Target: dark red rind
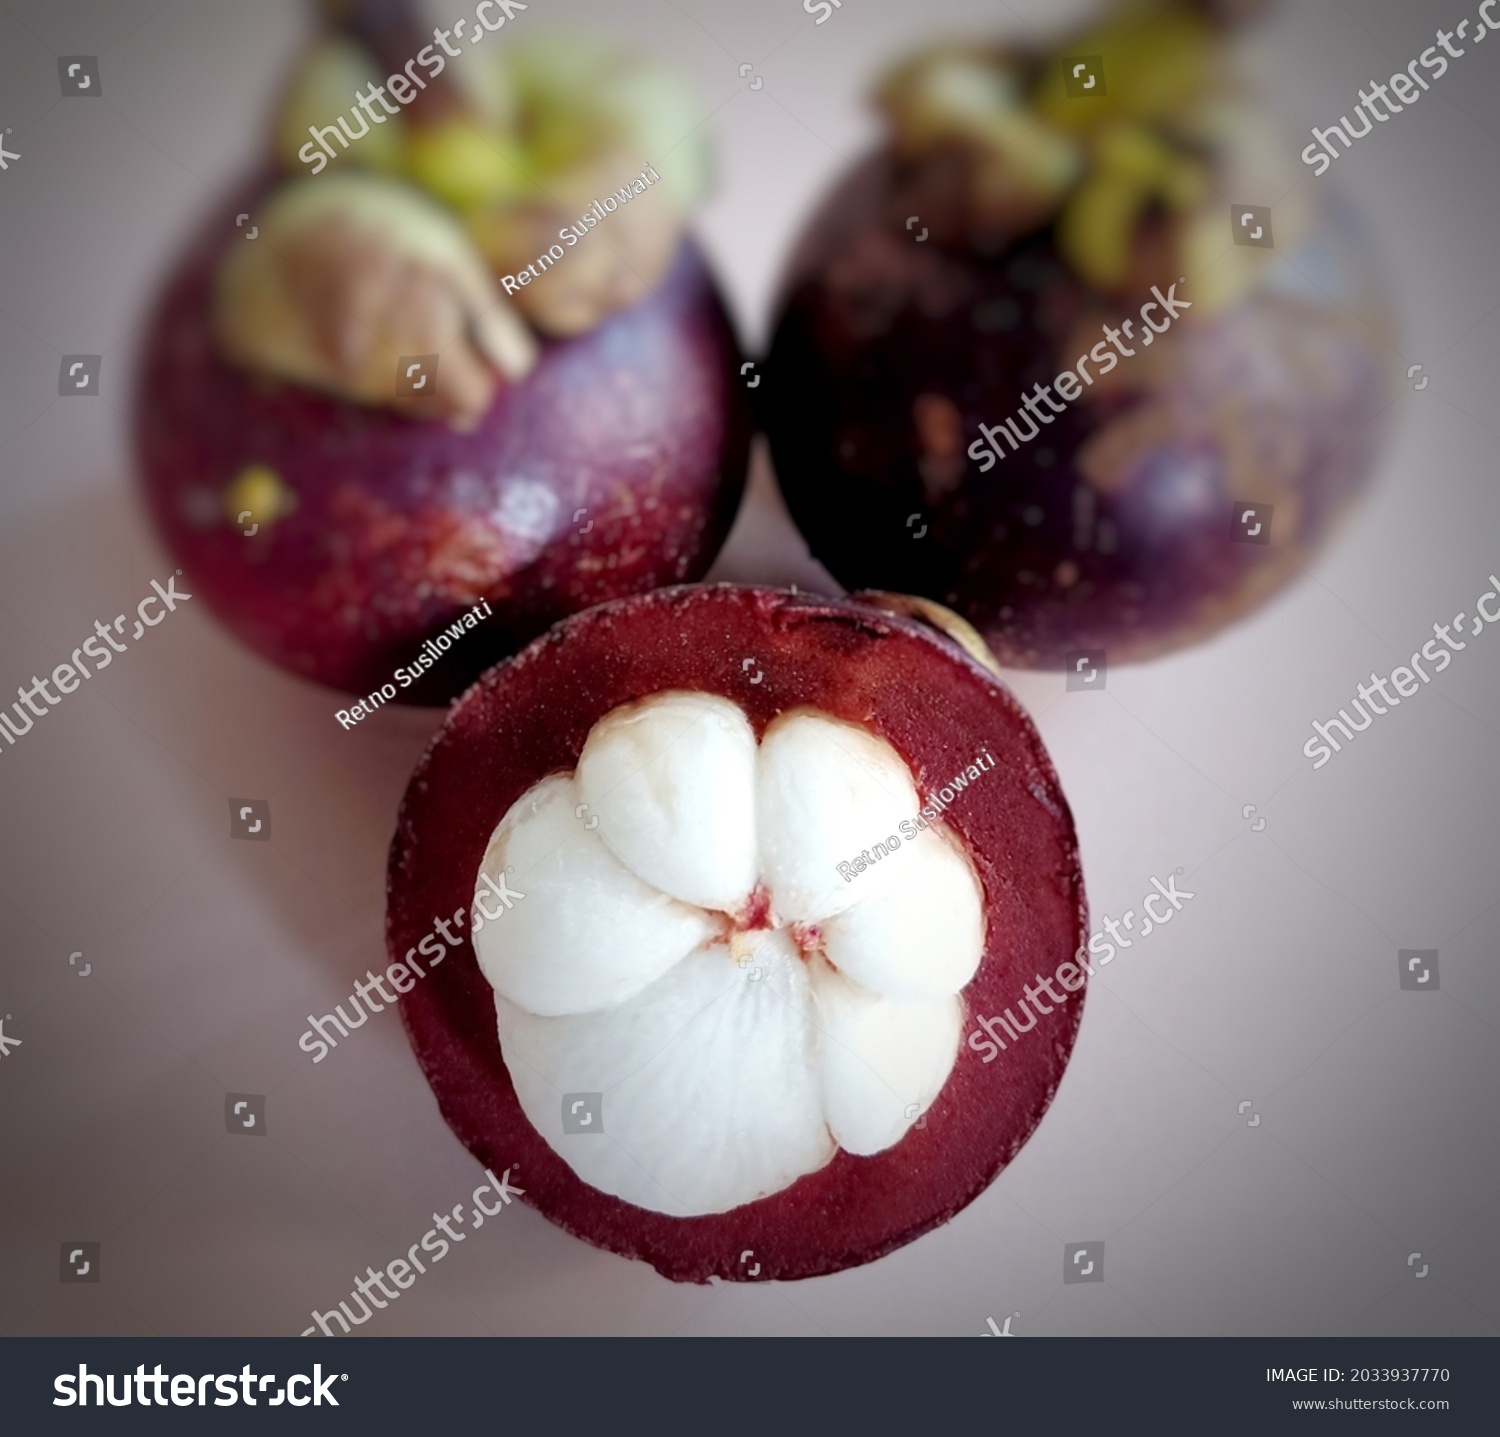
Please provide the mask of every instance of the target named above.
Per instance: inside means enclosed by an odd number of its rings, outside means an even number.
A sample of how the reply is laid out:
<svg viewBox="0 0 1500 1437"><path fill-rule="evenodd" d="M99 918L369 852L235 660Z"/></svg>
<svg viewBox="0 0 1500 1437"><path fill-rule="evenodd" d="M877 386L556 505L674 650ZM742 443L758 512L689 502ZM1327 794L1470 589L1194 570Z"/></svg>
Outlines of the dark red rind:
<svg viewBox="0 0 1500 1437"><path fill-rule="evenodd" d="M145 340L135 405L136 445L144 492L167 548L192 579L194 590L241 641L284 669L360 696L394 681L398 702L442 703L563 617L609 599L702 577L727 536L744 489L751 421L734 334L696 244L686 239L668 276L648 298L577 338L544 342L538 366L521 382L502 386L489 410L469 434L382 407L359 406L228 365L220 358L210 330L210 293L227 246L256 243L233 225L234 211L255 213L266 186L252 186L197 237L156 307ZM298 510L249 539L224 511L223 496L238 473L251 464L269 465L298 493ZM466 632L418 682L404 689L392 676L483 597L494 616Z"/></svg>
<svg viewBox="0 0 1500 1437"><path fill-rule="evenodd" d="M1110 664L1144 660L1208 638L1299 577L1368 485L1382 441L1381 415L1390 402L1386 307L1368 232L1332 192L1319 191L1308 235L1280 251L1301 280L1300 293L1275 268L1250 292L1212 317L1162 237L1145 247L1131 281L1118 296L1092 290L1063 261L1051 226L976 245L914 241L904 217L918 212L935 223L943 189L919 203L905 188L911 177L890 152L860 161L820 204L796 245L783 282L761 408L781 493L812 554L845 586L929 596L967 618L1006 667L1063 669L1078 650L1106 650ZM1125 318L1138 330L1108 382L1089 383L1063 413L1032 424L1036 437L983 472L967 452L981 430L1010 418L1035 384L1049 385ZM1155 286L1193 307L1144 355L1136 311ZM1270 543L1235 543L1231 519L1238 501L1273 505ZM948 418L924 436L920 406Z"/></svg>
<svg viewBox="0 0 1500 1437"><path fill-rule="evenodd" d="M454 707L418 766L403 801L389 863L387 933L391 956L403 959L440 917L468 907L475 874L494 826L514 801L548 772L573 769L591 725L616 706L672 687L720 693L744 707L758 735L778 712L805 704L867 726L890 741L912 766L924 797L988 749L997 765L964 791L944 817L966 840L984 888L989 934L981 968L964 993L970 1014L996 1014L1019 1001L1023 987L1076 953L1088 930L1074 825L1051 763L1030 720L1007 690L951 643L914 622L851 603L734 586L699 586L625 599L574 617L478 682ZM749 1280L739 1254L753 1248L762 1280L812 1277L873 1260L947 1220L974 1199L1016 1154L1043 1115L1061 1078L1081 1019L1082 991L988 1065L967 1044L924 1126L874 1158L844 1154L783 1192L724 1214L682 1220L648 1212L584 1185L546 1144L519 1108L499 1047L491 992L466 940L401 1002L415 1052L455 1133L487 1167L515 1168L527 1202L587 1242L648 1262L673 1281Z"/></svg>

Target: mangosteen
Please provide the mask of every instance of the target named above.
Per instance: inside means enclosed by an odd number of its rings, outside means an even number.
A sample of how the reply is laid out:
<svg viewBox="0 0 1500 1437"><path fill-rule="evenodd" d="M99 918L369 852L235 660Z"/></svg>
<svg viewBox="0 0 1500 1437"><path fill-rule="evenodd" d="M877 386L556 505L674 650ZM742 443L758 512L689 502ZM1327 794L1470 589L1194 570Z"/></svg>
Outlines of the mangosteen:
<svg viewBox="0 0 1500 1437"><path fill-rule="evenodd" d="M1303 569L1367 482L1387 398L1383 302L1365 231L1327 186L1315 184L1236 86L1225 35L1236 6L1155 0L1041 50L989 45L933 49L897 67L877 92L889 136L823 203L791 258L762 395L779 485L813 553L843 583L924 594L961 612L1007 665L1056 669L1072 651L1105 650L1113 663L1144 659L1207 637L1263 601Z"/></svg>
<svg viewBox="0 0 1500 1437"><path fill-rule="evenodd" d="M800 1279L871 1261L942 1223L978 1196L1027 1141L1060 1083L1081 1017L1083 979L1012 1045L987 1039L982 1021L1082 951L1087 929L1076 833L1055 773L1030 719L961 636L966 625L930 605L889 610L883 595L839 600L724 585L673 588L614 601L572 617L482 678L450 711L406 789L389 863L387 933L392 958L417 965L439 919L462 932L461 942L402 999L407 1031L451 1128L485 1166L514 1170L526 1201L573 1234L683 1281Z"/></svg>
<svg viewBox="0 0 1500 1437"><path fill-rule="evenodd" d="M168 548L216 616L245 643L284 668L356 695L391 686L402 701L440 704L560 618L608 598L701 577L726 537L743 489L750 427L736 341L715 284L685 224L706 183L693 101L675 75L588 38L485 37L475 47L438 45L417 28L407 3L328 4L331 22L293 77L277 113L274 165L212 219L171 274L148 330L134 410L144 494ZM473 610L487 616L435 661L427 643Z"/></svg>

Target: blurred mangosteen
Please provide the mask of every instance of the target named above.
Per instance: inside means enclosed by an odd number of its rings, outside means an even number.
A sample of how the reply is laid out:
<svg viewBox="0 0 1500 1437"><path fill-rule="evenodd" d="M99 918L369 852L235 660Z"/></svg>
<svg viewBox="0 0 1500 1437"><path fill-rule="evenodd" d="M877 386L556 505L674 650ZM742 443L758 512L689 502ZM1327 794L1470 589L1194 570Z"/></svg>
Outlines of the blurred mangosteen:
<svg viewBox="0 0 1500 1437"><path fill-rule="evenodd" d="M426 37L404 0L327 5L328 24L293 77L276 115L275 165L209 221L171 276L149 326L134 415L143 490L168 548L218 617L247 645L286 669L355 694L380 689L404 665L400 700L440 703L560 618L606 599L701 577L725 538L743 489L750 425L736 342L714 282L684 226L707 181L694 104L677 77L590 38ZM483 600L492 616L435 663L423 644Z"/></svg>
<svg viewBox="0 0 1500 1437"><path fill-rule="evenodd" d="M1227 32L1245 6L1151 0L1040 51L997 46L940 47L901 64L877 90L889 137L822 204L791 258L762 399L780 486L813 553L843 584L919 593L953 607L980 630L1003 664L1057 669L1071 651L1104 649L1112 661L1141 660L1208 637L1262 601L1300 570L1368 480L1385 402L1385 313L1365 231L1329 188L1315 184L1234 83Z"/></svg>

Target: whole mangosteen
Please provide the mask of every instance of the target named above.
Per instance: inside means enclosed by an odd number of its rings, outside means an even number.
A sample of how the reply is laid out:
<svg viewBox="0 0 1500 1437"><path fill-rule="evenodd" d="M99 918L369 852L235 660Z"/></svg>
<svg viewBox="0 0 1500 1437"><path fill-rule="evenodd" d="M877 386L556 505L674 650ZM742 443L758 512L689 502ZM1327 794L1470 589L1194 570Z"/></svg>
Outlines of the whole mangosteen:
<svg viewBox="0 0 1500 1437"><path fill-rule="evenodd" d="M939 48L902 64L878 90L890 136L820 207L790 262L763 398L779 485L812 551L844 585L919 592L961 612L1006 665L1057 669L1072 651L1104 649L1112 662L1144 659L1210 636L1296 576L1367 482L1386 396L1384 310L1365 232L1236 90L1224 40L1229 6L1153 0L1041 51L992 46Z"/></svg>
<svg viewBox="0 0 1500 1437"><path fill-rule="evenodd" d="M750 429L736 343L713 280L684 226L706 179L693 106L677 78L590 39L483 36L476 46L428 40L400 2L328 5L339 21L313 47L280 103L275 171L251 183L208 224L171 276L148 330L134 416L144 492L167 546L215 614L246 644L286 669L357 695L390 687L402 701L440 703L561 617L608 598L701 577L726 536L743 488ZM458 623L460 637L437 656L430 641Z"/></svg>

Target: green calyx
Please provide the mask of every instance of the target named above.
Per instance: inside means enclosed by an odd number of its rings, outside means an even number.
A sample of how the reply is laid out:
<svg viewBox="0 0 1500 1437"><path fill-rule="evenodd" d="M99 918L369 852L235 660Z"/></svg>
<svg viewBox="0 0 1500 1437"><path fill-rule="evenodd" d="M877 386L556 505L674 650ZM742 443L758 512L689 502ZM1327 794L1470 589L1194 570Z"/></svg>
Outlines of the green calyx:
<svg viewBox="0 0 1500 1437"><path fill-rule="evenodd" d="M1164 212L1182 225L1209 193L1210 163L1199 120L1228 80L1218 31L1200 12L1184 4L1152 0L1041 55L948 47L920 57L892 73L876 96L892 123L894 153L910 158L942 148L957 149L968 156L968 239L1025 232L1051 220L1062 256L1081 278L1102 291L1115 291L1129 280L1141 225L1148 214ZM1096 94L1068 81L1081 57L1099 58Z"/></svg>
<svg viewBox="0 0 1500 1437"><path fill-rule="evenodd" d="M684 214L699 202L708 188L707 152L699 131L701 112L689 88L673 71L586 36L553 36L481 47L446 61L439 75L428 74L426 90L378 74L375 58L354 40L334 35L320 40L301 64L278 109L275 148L283 167L299 173L324 150L332 149L335 166L368 168L405 177L466 217L500 206L537 204L556 192L606 186L623 163L628 174L650 163L660 166L667 191ZM337 134L323 146L311 132L335 127L344 115L356 133L367 126L354 100L374 82L411 99L345 146Z"/></svg>

